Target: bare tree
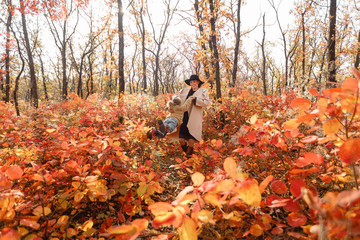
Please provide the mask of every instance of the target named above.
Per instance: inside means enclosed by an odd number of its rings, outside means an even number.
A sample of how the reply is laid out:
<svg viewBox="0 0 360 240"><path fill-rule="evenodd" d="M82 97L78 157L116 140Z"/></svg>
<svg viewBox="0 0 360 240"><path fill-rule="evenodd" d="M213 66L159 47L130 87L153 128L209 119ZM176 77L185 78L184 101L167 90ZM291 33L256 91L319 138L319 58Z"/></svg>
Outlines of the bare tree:
<svg viewBox="0 0 360 240"><path fill-rule="evenodd" d="M60 52L61 56L62 70L62 91L61 95L64 100L68 97L68 90L67 67L67 47L71 38L74 34L76 30L79 20L79 9L74 5L73 1L70 1L69 8L66 12L66 16L61 20L58 21L58 28L55 24L56 22L49 18L51 17L50 9L47 7L48 15L46 15L46 19L50 28L50 30L55 41L55 43ZM74 25L72 25L69 21L70 16L74 14L76 12L76 20ZM69 32L69 25L74 26L70 33Z"/></svg>
<svg viewBox="0 0 360 240"><path fill-rule="evenodd" d="M124 93L125 89L124 67L124 39L123 20L123 11L122 0L117 0L118 6L118 26L119 46L119 54L118 52L119 70L118 76L119 82L119 97L120 95L120 94Z"/></svg>
<svg viewBox="0 0 360 240"><path fill-rule="evenodd" d="M330 15L329 13L330 23L329 27L328 52L328 85L331 85L331 83L336 83L336 9L337 5L336 0L331 0L330 3Z"/></svg>
<svg viewBox="0 0 360 240"><path fill-rule="evenodd" d="M38 108L38 92L36 76L35 72L35 68L32 51L31 50L30 41L28 35L27 23L24 9L22 9L21 12L22 25L24 37L25 45L26 50L28 58L28 62L30 71L30 84L31 82L30 90L31 104L36 108ZM23 0L20 0L21 9L22 8L24 8Z"/></svg>
<svg viewBox="0 0 360 240"><path fill-rule="evenodd" d="M236 29L234 25L235 37L235 38L234 57L232 73L232 86L234 87L236 83L237 74L238 66L238 61L240 42L240 28L241 24L240 17L240 12L241 8L242 0L238 0L237 3L237 5L236 18L237 16ZM234 24L235 26L235 23Z"/></svg>
<svg viewBox="0 0 360 240"><path fill-rule="evenodd" d="M10 0L5 2L8 8L7 9L8 17L7 15L6 28L6 36L5 55L5 85L4 89L5 93L5 102L9 102L10 100L10 46L11 38L10 40L11 30L11 25L12 21L13 9L12 1Z"/></svg>
<svg viewBox="0 0 360 240"><path fill-rule="evenodd" d="M164 15L164 20L160 28L159 35L158 37L156 31L156 30L153 22L150 15L148 7L147 9L147 13L152 29L153 38L155 45L155 50L152 50L148 49L154 56L155 58L154 75L154 84L153 95L156 96L159 94L159 78L160 62L160 58L162 47L167 31L168 28L173 17L180 0L176 0L174 6L170 6L172 5L172 0L166 1L164 0L163 3L165 4L166 8Z"/></svg>

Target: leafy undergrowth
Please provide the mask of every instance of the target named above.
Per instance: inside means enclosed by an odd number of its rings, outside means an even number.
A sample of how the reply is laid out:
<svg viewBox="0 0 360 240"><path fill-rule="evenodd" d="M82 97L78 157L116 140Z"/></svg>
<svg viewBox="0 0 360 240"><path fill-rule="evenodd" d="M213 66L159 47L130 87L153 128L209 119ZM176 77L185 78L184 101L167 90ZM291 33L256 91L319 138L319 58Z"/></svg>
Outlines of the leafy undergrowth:
<svg viewBox="0 0 360 240"><path fill-rule="evenodd" d="M360 158L360 139L359 72L353 71L356 77L345 80L338 88L326 89L319 93L314 89L309 90L313 99L296 98L294 93L287 93L279 97L265 97L258 93L245 90L234 90L220 103L214 103L207 109L204 121L204 141L197 145L193 157L186 160L177 143L166 139L147 139L146 132L166 115L164 108L170 94L155 99L145 96L124 95L120 101L105 101L95 95L86 101L74 96L67 102L40 107L37 111L30 109L17 118L12 106L0 103L0 192L0 239L209 239L355 239L360 236L360 192L357 188L358 163Z"/></svg>

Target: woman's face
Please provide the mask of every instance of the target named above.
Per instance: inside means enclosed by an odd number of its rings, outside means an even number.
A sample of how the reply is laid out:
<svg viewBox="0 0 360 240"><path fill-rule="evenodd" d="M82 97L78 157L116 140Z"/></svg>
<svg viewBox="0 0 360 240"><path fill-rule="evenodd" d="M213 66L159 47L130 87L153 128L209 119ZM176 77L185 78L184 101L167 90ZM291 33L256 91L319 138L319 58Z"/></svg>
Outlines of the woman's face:
<svg viewBox="0 0 360 240"><path fill-rule="evenodd" d="M199 87L199 85L200 81L198 80L190 80L190 85L193 91L196 91Z"/></svg>

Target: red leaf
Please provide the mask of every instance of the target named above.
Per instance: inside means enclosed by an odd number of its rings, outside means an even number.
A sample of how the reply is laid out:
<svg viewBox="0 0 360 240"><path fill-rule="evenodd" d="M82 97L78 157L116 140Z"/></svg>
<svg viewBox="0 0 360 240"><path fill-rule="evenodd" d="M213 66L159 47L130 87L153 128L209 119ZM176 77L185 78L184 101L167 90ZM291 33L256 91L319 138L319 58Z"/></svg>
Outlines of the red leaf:
<svg viewBox="0 0 360 240"><path fill-rule="evenodd" d="M22 174L23 176L23 171L20 166L16 165L12 165L14 166L9 167L6 172L9 179L11 180L15 180L21 178Z"/></svg>
<svg viewBox="0 0 360 240"><path fill-rule="evenodd" d="M304 155L305 160L309 161L311 163L315 163L313 164L319 165L323 164L324 160L322 155L310 152L305 152Z"/></svg>
<svg viewBox="0 0 360 240"><path fill-rule="evenodd" d="M291 212L299 212L301 210L300 205L298 201L294 201L294 199L289 199L289 200L284 207L285 210Z"/></svg>
<svg viewBox="0 0 360 240"><path fill-rule="evenodd" d="M300 196L301 192L301 188L306 187L306 185L302 179L296 179L293 181L292 182L290 186L290 191L294 197L296 197Z"/></svg>
<svg viewBox="0 0 360 240"><path fill-rule="evenodd" d="M356 161L360 160L360 139L358 138L351 138L347 140L346 140L340 148L339 151L339 156L341 160L345 163L349 163L358 162Z"/></svg>
<svg viewBox="0 0 360 240"><path fill-rule="evenodd" d="M287 218L287 221L290 226L296 227L303 226L307 221L307 219L305 215L301 213L295 212L293 212L289 214Z"/></svg>
<svg viewBox="0 0 360 240"><path fill-rule="evenodd" d="M274 180L271 185L272 186L270 186L273 191L278 194L285 194L287 191L288 190L286 184L280 180Z"/></svg>

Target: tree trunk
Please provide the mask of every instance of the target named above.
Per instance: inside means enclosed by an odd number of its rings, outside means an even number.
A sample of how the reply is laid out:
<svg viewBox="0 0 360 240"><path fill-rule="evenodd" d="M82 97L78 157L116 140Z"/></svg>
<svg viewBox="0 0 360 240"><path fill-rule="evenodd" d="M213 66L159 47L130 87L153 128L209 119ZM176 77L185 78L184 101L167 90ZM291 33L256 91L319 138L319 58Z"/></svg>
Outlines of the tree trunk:
<svg viewBox="0 0 360 240"><path fill-rule="evenodd" d="M210 21L211 29L211 42L213 47L213 51L212 62L214 62L215 68L215 73L216 93L216 98L219 99L221 98L221 89L220 72L219 55L217 46L216 29L215 22L216 24L216 13L214 4L214 0L209 0L211 17Z"/></svg>
<svg viewBox="0 0 360 240"><path fill-rule="evenodd" d="M360 62L360 32L359 30L358 37L358 45L356 57L354 66L357 70L359 68Z"/></svg>
<svg viewBox="0 0 360 240"><path fill-rule="evenodd" d="M39 56L40 62L41 71L42 75L43 85L45 97L45 98L48 102L49 99L47 91L46 80L44 79L46 79L44 66L41 56Z"/></svg>
<svg viewBox="0 0 360 240"><path fill-rule="evenodd" d="M329 31L328 50L329 48L328 57L328 87L329 87L333 84L331 83L336 83L336 57L335 53L336 45L336 5L337 5L336 0L331 0L330 3L330 16L329 14L330 20Z"/></svg>
<svg viewBox="0 0 360 240"><path fill-rule="evenodd" d="M6 45L5 54L6 52L5 61L5 67L6 73L5 71L6 76L5 81L5 88L4 86L5 94L5 102L9 102L10 100L10 35L11 31L12 15L12 4L11 0L7 3L8 5L8 16L6 24Z"/></svg>
<svg viewBox="0 0 360 240"><path fill-rule="evenodd" d="M119 97L123 92L124 94L125 88L124 69L124 40L123 21L123 13L122 0L118 0L118 24L119 44Z"/></svg>
<svg viewBox="0 0 360 240"><path fill-rule="evenodd" d="M261 46L262 52L263 61L262 66L262 75L263 87L263 91L264 95L267 95L266 77L266 63L265 46L265 34L266 36L265 27L265 13L263 16L263 37Z"/></svg>
<svg viewBox="0 0 360 240"><path fill-rule="evenodd" d="M24 11L24 5L23 0L20 0L21 10L22 24L24 37L26 50L28 57L29 66L30 72L31 85L30 92L31 96L30 97L31 101L31 105L35 107L36 108L38 108L38 93L36 77L35 70L34 62L29 39L28 34L27 28L27 24Z"/></svg>
<svg viewBox="0 0 360 240"><path fill-rule="evenodd" d="M235 36L236 39L234 51L234 58L232 76L232 86L233 88L236 84L237 73L238 65L238 60L240 41L240 28L241 24L240 19L240 12L242 1L243 0L238 0L237 17L237 22Z"/></svg>

